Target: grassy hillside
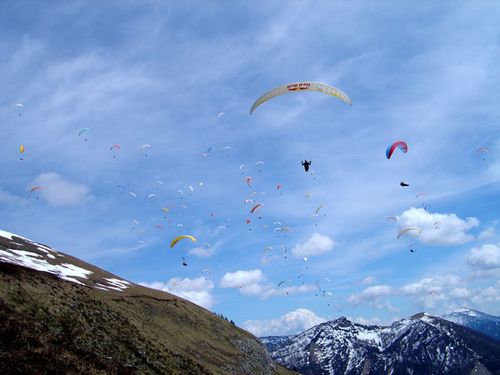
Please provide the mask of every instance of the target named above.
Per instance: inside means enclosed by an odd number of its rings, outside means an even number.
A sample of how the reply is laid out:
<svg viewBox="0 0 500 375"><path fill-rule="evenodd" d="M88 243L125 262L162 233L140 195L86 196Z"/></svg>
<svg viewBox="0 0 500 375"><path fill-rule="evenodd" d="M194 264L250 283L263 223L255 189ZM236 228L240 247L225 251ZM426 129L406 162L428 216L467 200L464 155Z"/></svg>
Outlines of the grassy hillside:
<svg viewBox="0 0 500 375"><path fill-rule="evenodd" d="M287 370L274 364L262 345L254 336L212 313L187 301L169 294L132 284L125 290L100 290L88 285L62 280L59 275L35 270L0 260L0 373L7 374L200 374L291 374ZM97 283L101 275L113 276L93 267L93 280L86 283ZM13 246L0 241L0 251ZM89 264L79 261L79 265L85 264L89 268Z"/></svg>

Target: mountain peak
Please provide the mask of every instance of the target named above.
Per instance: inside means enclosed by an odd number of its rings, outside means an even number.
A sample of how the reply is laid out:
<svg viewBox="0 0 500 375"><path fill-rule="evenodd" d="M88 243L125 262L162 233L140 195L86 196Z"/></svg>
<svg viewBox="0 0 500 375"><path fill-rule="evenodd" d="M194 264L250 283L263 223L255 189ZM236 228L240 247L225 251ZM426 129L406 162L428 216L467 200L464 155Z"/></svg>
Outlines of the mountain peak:
<svg viewBox="0 0 500 375"><path fill-rule="evenodd" d="M406 319L400 320L387 327L359 325L351 322L344 317L316 326L304 332L281 341L262 339L275 361L305 374L322 373L340 373L348 375L363 373L386 373L388 368L395 373L408 373L411 368L416 373L436 373L445 374L468 373L476 368L497 369L500 364L500 345L495 341L474 331L423 312L420 312Z"/></svg>
<svg viewBox="0 0 500 375"><path fill-rule="evenodd" d="M425 317L432 317L431 315L426 312L421 312L419 313L415 314L409 318L411 319L409 320L419 320Z"/></svg>

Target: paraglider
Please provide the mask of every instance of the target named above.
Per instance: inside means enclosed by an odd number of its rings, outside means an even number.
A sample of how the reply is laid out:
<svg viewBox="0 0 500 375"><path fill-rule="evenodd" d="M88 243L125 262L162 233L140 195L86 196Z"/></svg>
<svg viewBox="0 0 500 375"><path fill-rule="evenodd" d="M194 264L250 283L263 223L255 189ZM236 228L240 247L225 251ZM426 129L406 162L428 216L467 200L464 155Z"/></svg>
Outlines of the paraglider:
<svg viewBox="0 0 500 375"><path fill-rule="evenodd" d="M280 86L273 89L265 93L254 102L250 110L250 115L254 112L256 108L265 102L275 97L288 93L310 91L318 92L330 95L336 97L341 100L350 105L353 104L351 100L345 93L338 89L320 82L303 82L291 83Z"/></svg>
<svg viewBox="0 0 500 375"><path fill-rule="evenodd" d="M421 229L417 227L407 227L402 229L398 232L397 239L398 239L403 235L411 231L415 231L419 234L421 233Z"/></svg>
<svg viewBox="0 0 500 375"><path fill-rule="evenodd" d="M210 269L203 269L202 271L202 275L203 274L207 275L205 276L205 280L208 280L208 277L212 275L212 270Z"/></svg>
<svg viewBox="0 0 500 375"><path fill-rule="evenodd" d="M250 211L250 213L253 213L251 214L255 213L255 211L264 206L262 205L264 204L259 203L255 205Z"/></svg>
<svg viewBox="0 0 500 375"><path fill-rule="evenodd" d="M404 181L401 181L400 184L400 186L405 187L411 186L406 182Z"/></svg>
<svg viewBox="0 0 500 375"><path fill-rule="evenodd" d="M253 181L253 178L250 176L246 176L245 179L245 181L250 188Z"/></svg>
<svg viewBox="0 0 500 375"><path fill-rule="evenodd" d="M283 280L278 283L278 287L280 287L282 285L287 282L292 283L294 283L290 280Z"/></svg>
<svg viewBox="0 0 500 375"><path fill-rule="evenodd" d="M281 245L281 252L284 258L286 259L287 257L287 249L286 245Z"/></svg>
<svg viewBox="0 0 500 375"><path fill-rule="evenodd" d="M322 205L319 205L314 214L314 216L318 216L319 211L327 205L324 204L320 204Z"/></svg>
<svg viewBox="0 0 500 375"><path fill-rule="evenodd" d="M181 235L172 240L170 244L170 248L172 248L180 241L184 239L189 239L194 242L197 242L197 240L194 236L190 235Z"/></svg>
<svg viewBox="0 0 500 375"><path fill-rule="evenodd" d="M477 155L478 154L485 154L489 152L489 149L485 147L482 147L476 150ZM486 160L486 158L484 157L482 157L482 160Z"/></svg>
<svg viewBox="0 0 500 375"><path fill-rule="evenodd" d="M427 193L423 192L419 193L415 196L415 199L417 199L422 196L427 195Z"/></svg>
<svg viewBox="0 0 500 375"><path fill-rule="evenodd" d="M389 145L387 149L386 150L386 155L387 159L390 159L392 155L396 148L399 148L403 153L407 153L408 151L408 145L403 141L397 141L390 145Z"/></svg>
<svg viewBox="0 0 500 375"><path fill-rule="evenodd" d="M186 266L187 268L188 265L185 258L183 256L182 259L182 266Z"/></svg>
<svg viewBox="0 0 500 375"><path fill-rule="evenodd" d="M259 173L261 172L261 168L260 170L261 166L263 166L265 163L262 161L258 161L257 163L256 161L256 166L259 167Z"/></svg>
<svg viewBox="0 0 500 375"><path fill-rule="evenodd" d="M152 146L149 144L144 144L140 146L140 150L142 151L147 148L149 148ZM144 156L146 157L148 156L146 152L145 152Z"/></svg>
<svg viewBox="0 0 500 375"><path fill-rule="evenodd" d="M91 128L83 127L85 128L81 128L78 133L78 136L80 136L85 133L89 131L90 129ZM89 140L86 138L88 137L83 138L85 139L85 141Z"/></svg>
<svg viewBox="0 0 500 375"><path fill-rule="evenodd" d="M167 207L162 207L161 210L162 211L165 213L167 213L171 210Z"/></svg>
<svg viewBox="0 0 500 375"><path fill-rule="evenodd" d="M20 160L23 160L22 155L23 154L25 150L25 147L22 143L19 147L19 151L21 155Z"/></svg>
<svg viewBox="0 0 500 375"><path fill-rule="evenodd" d="M16 103L15 105L14 103L14 107L16 107L20 109L24 107L24 105L20 103ZM19 111L18 116L20 116L23 114L20 112Z"/></svg>
<svg viewBox="0 0 500 375"><path fill-rule="evenodd" d="M31 188L30 193L32 193L36 191L44 189L44 187L39 186L35 186ZM37 195L36 197L37 201L39 198Z"/></svg>
<svg viewBox="0 0 500 375"><path fill-rule="evenodd" d="M315 285L319 288L317 289L322 290L321 285L320 287L320 282L324 280L324 281L328 282L332 282L331 281L329 278L323 277L325 278L321 278L315 282Z"/></svg>
<svg viewBox="0 0 500 375"><path fill-rule="evenodd" d="M282 188L282 184L278 184L276 187L276 188L278 191Z"/></svg>
<svg viewBox="0 0 500 375"><path fill-rule="evenodd" d="M116 144L115 144L111 146L110 149L111 151L115 150L119 150L121 149L120 145ZM116 155L113 155L113 158L116 158Z"/></svg>
<svg viewBox="0 0 500 375"><path fill-rule="evenodd" d="M217 119L221 121L225 121L224 120L225 113L224 112L220 112L217 116Z"/></svg>
<svg viewBox="0 0 500 375"><path fill-rule="evenodd" d="M312 163L311 161L304 160L301 164L304 168L305 172L308 172L309 170L309 168Z"/></svg>

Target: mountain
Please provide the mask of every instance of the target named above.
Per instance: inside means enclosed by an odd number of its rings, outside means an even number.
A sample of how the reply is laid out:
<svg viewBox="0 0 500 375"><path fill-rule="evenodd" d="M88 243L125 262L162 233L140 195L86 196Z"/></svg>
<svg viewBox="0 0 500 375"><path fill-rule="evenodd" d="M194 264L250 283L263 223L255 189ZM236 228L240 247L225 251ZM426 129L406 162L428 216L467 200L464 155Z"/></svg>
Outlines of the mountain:
<svg viewBox="0 0 500 375"><path fill-rule="evenodd" d="M296 335L281 337L264 337L260 340L266 345L274 360L290 369L309 375L340 374L469 374L473 371L478 374L500 374L500 343L468 328L424 313L420 313L409 318L398 321L387 327L369 326L353 323L344 317L318 325Z"/></svg>
<svg viewBox="0 0 500 375"><path fill-rule="evenodd" d="M16 235L0 231L0 330L0 374L237 374L292 374L289 371L275 364L260 341L254 336L215 314L179 297L137 285L64 253Z"/></svg>
<svg viewBox="0 0 500 375"><path fill-rule="evenodd" d="M491 315L471 309L458 309L449 314L443 316L443 319L468 327L500 341L500 317Z"/></svg>

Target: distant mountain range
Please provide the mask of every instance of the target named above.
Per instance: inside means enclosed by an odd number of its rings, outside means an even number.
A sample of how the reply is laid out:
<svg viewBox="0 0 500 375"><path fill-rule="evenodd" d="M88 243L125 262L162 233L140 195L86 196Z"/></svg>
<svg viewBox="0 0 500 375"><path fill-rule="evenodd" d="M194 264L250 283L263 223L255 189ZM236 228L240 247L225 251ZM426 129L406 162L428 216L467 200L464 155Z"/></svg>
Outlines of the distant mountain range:
<svg viewBox="0 0 500 375"><path fill-rule="evenodd" d="M263 345L257 338L213 313L174 295L137 285L50 247L4 231L0 232L0 374L118 374L249 374L284 375L292 373L274 363Z"/></svg>
<svg viewBox="0 0 500 375"><path fill-rule="evenodd" d="M500 342L464 326L424 313L419 313L407 319L400 320L387 327L356 324L343 317L316 326L296 335L263 337L261 341L265 344L274 360L290 369L307 375L340 374L467 374L500 374Z"/></svg>
<svg viewBox="0 0 500 375"><path fill-rule="evenodd" d="M495 339L500 341L500 317L490 315L485 313L470 309L460 309L443 316L444 319L465 326L482 333Z"/></svg>

